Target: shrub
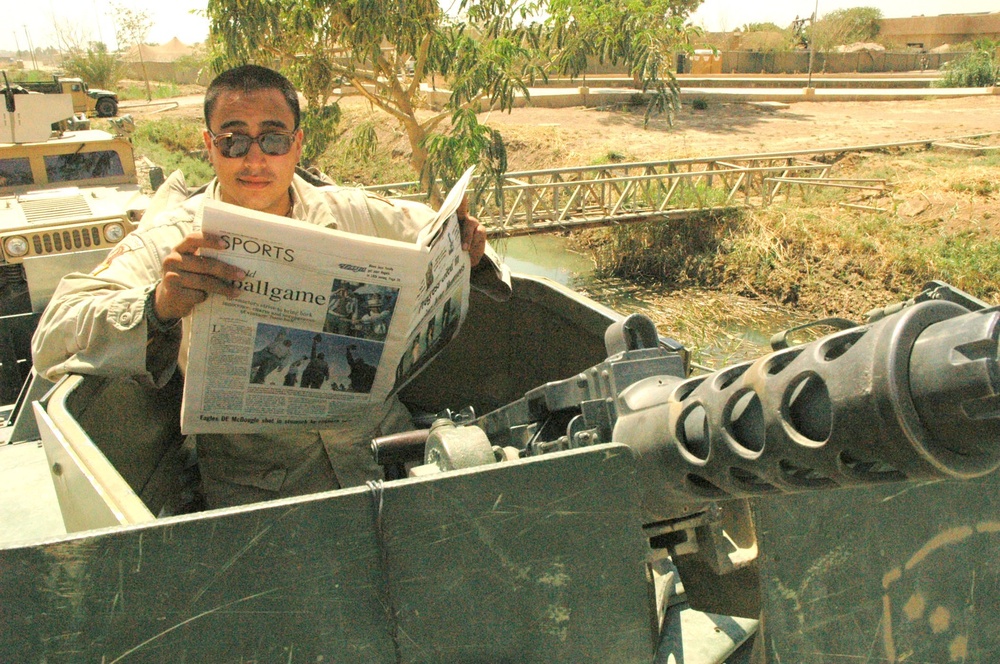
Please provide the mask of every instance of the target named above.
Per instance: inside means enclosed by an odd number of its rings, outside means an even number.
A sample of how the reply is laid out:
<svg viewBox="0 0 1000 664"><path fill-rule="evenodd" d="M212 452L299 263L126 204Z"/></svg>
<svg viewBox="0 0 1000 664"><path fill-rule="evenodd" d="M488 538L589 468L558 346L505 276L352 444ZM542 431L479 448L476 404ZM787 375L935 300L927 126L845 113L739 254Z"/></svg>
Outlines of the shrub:
<svg viewBox="0 0 1000 664"><path fill-rule="evenodd" d="M99 88L114 89L124 74L124 63L118 55L109 52L104 44L99 42L95 42L84 52L76 52L70 55L63 63L64 68L69 75L76 76L87 82L89 86Z"/></svg>
<svg viewBox="0 0 1000 664"><path fill-rule="evenodd" d="M162 119L138 122L133 139L137 152L162 168L166 174L178 169L185 172L187 186L200 186L213 177L212 167L202 155L203 145L201 120L175 118L162 118Z"/></svg>
<svg viewBox="0 0 1000 664"><path fill-rule="evenodd" d="M1000 74L1000 66L994 53L995 44L989 43L977 43L975 51L961 58L946 64L943 78L936 84L940 87L985 87L996 85Z"/></svg>

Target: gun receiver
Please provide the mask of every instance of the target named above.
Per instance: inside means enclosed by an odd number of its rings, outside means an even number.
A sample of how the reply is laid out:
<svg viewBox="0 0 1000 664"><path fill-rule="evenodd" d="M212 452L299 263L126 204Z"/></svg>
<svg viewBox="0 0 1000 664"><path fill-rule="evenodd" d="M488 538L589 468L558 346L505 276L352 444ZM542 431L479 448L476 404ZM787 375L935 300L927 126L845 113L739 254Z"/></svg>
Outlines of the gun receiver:
<svg viewBox="0 0 1000 664"><path fill-rule="evenodd" d="M440 470L465 466L465 459L522 457L607 442L626 443L637 456L644 510L651 520L673 518L686 505L772 493L852 486L879 482L941 478L970 478L988 473L1000 465L1000 309L969 310L979 304L970 297L957 302L918 297L901 308L872 322L704 375L687 378L682 354L658 344L655 326L642 315L634 315L610 327L606 336L609 359L573 377L539 386L520 399L473 421L486 433L488 443L477 437L470 445L492 445L494 455L471 454L454 441L435 447L433 430L424 461Z"/></svg>

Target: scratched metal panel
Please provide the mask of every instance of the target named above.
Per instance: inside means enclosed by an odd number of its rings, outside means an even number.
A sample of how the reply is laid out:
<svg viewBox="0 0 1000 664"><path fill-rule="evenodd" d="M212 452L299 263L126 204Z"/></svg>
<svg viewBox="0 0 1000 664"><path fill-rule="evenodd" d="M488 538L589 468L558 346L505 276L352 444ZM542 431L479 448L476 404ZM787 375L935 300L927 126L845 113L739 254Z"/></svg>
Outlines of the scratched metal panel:
<svg viewBox="0 0 1000 664"><path fill-rule="evenodd" d="M316 661L317 655L338 656L327 661L366 662L385 660L393 651L378 602L371 590L380 580L368 495L354 490L332 498L161 522L150 527L113 530L32 548L0 551L0 602L6 615L0 622L0 662L145 662Z"/></svg>
<svg viewBox="0 0 1000 664"><path fill-rule="evenodd" d="M108 530L27 548L0 550L0 662L397 662L395 635L402 661L650 661L652 641L631 455L620 446L604 446L538 460L500 464L479 470L386 484L382 497L381 548L375 525L373 496L366 488L233 510L163 520L146 526ZM386 607L398 610L398 630L387 617Z"/></svg>
<svg viewBox="0 0 1000 664"><path fill-rule="evenodd" d="M391 550L390 584L399 598L395 606L400 615L399 642L404 661L579 662L650 662L654 648L645 566L647 546L642 536L632 454L625 446L615 445L563 457L559 472L549 472L550 460L543 458L524 461L520 471L467 473L453 484L419 483L411 491L387 493L385 499L386 529Z"/></svg>
<svg viewBox="0 0 1000 664"><path fill-rule="evenodd" d="M908 484L770 498L754 502L761 547L761 579L764 599L765 631L770 661L823 663L864 662L953 662L995 664L1000 658L1000 509L1000 474L969 482L942 482L922 485Z"/></svg>

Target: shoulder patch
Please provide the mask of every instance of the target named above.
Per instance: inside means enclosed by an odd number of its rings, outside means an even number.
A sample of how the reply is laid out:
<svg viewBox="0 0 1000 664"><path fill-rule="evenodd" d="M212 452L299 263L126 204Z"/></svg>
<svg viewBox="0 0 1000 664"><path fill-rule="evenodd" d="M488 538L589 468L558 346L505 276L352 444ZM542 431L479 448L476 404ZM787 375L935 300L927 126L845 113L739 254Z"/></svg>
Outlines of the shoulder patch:
<svg viewBox="0 0 1000 664"><path fill-rule="evenodd" d="M91 273L91 275L98 275L110 266L113 260L124 254L141 249L143 246L143 241L137 234L131 233L121 240L109 253L106 257Z"/></svg>

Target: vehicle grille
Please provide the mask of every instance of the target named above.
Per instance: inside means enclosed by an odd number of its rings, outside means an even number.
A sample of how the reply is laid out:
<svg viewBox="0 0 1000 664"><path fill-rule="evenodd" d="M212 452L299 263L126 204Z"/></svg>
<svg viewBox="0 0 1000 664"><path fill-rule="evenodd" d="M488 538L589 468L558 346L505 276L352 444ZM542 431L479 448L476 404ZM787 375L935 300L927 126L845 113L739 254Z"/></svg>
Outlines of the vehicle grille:
<svg viewBox="0 0 1000 664"><path fill-rule="evenodd" d="M43 255L88 249L104 246L103 238L98 227L90 228L77 228L69 230L61 230L26 235L31 245L32 255Z"/></svg>
<svg viewBox="0 0 1000 664"><path fill-rule="evenodd" d="M26 199L20 200L20 205L28 223L44 223L56 220L62 220L70 218L83 218L91 216L92 212L87 202L81 194L70 196L63 196L50 198Z"/></svg>
<svg viewBox="0 0 1000 664"><path fill-rule="evenodd" d="M19 264L0 265L0 283L9 286L16 286L25 283L26 280L23 266Z"/></svg>

